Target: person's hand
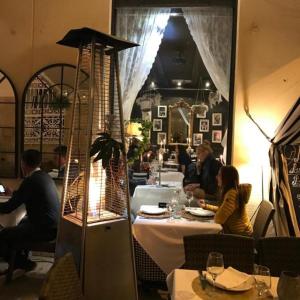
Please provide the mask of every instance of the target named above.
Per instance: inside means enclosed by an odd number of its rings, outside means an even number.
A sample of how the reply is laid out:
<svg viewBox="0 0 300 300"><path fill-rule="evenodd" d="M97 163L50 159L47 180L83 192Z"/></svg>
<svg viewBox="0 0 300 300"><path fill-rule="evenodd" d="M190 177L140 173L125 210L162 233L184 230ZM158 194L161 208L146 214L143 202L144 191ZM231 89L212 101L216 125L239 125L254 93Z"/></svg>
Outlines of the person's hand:
<svg viewBox="0 0 300 300"><path fill-rule="evenodd" d="M197 201L197 202L199 206L200 207L204 209L205 209L206 205L206 204L204 199L201 199Z"/></svg>

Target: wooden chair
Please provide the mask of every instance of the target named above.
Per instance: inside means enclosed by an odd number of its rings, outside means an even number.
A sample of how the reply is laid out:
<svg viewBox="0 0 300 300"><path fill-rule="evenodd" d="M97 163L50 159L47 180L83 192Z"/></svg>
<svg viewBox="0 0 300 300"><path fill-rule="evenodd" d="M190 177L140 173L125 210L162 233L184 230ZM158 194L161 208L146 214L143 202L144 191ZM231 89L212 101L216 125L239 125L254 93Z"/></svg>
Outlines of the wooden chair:
<svg viewBox="0 0 300 300"><path fill-rule="evenodd" d="M219 252L223 254L225 267L231 266L241 271L249 273L253 273L254 257L254 238L229 234L200 234L202 235L184 236L185 263L182 268L187 269L206 269L206 264L209 252Z"/></svg>
<svg viewBox="0 0 300 300"><path fill-rule="evenodd" d="M11 252L11 254L10 259L8 263L9 265L8 270L6 276L6 283L8 283L11 281L15 267L15 261L17 252L22 250L31 251L54 253L55 253L56 244L56 240L52 240L54 241L36 242L28 242L20 243L14 246Z"/></svg>
<svg viewBox="0 0 300 300"><path fill-rule="evenodd" d="M275 276L280 276L281 271L285 270L290 271L294 271L300 274L300 238L292 237L269 237L260 239L258 243L258 252L259 264L264 265L269 267L272 275Z"/></svg>
<svg viewBox="0 0 300 300"><path fill-rule="evenodd" d="M42 286L40 293L39 300L78 300L83 299L80 282L72 254L68 253L57 260L48 273L47 277Z"/></svg>
<svg viewBox="0 0 300 300"><path fill-rule="evenodd" d="M265 237L267 230L275 212L275 210L271 202L270 201L262 200L261 204L260 205L254 222L253 229L253 236L255 240L256 244L260 238Z"/></svg>

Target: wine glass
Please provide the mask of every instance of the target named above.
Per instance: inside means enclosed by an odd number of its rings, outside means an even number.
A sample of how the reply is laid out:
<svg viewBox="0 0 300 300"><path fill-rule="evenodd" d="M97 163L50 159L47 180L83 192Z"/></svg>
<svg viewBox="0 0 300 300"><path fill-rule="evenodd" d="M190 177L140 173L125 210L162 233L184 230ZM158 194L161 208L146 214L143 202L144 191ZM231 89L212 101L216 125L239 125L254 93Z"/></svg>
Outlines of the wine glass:
<svg viewBox="0 0 300 300"><path fill-rule="evenodd" d="M207 272L212 276L213 282L213 286L215 289L215 283L216 277L224 271L224 265L223 254L216 252L210 252L208 256L206 267Z"/></svg>
<svg viewBox="0 0 300 300"><path fill-rule="evenodd" d="M186 193L186 197L188 202L189 208L192 206L190 206L193 196L193 192L191 191L187 191Z"/></svg>
<svg viewBox="0 0 300 300"><path fill-rule="evenodd" d="M176 219L176 211L178 204L177 198L176 197L172 197L170 201L169 208L169 209L171 213L171 219Z"/></svg>
<svg viewBox="0 0 300 300"><path fill-rule="evenodd" d="M260 265L254 265L254 271L255 285L258 292L258 297L264 297L264 296L268 291L271 287L271 279L270 270L268 267Z"/></svg>

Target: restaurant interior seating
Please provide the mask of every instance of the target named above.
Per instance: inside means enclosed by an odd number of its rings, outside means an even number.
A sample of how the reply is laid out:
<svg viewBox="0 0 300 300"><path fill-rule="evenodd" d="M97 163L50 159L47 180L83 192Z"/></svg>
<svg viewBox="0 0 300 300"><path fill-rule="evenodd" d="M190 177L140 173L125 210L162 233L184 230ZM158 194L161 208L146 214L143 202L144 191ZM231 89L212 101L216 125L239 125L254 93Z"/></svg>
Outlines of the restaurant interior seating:
<svg viewBox="0 0 300 300"><path fill-rule="evenodd" d="M72 254L68 253L57 260L48 273L46 278L42 286L39 298L39 300L56 300L63 299L74 300L78 300L83 299L80 282Z"/></svg>
<svg viewBox="0 0 300 300"><path fill-rule="evenodd" d="M225 267L233 267L241 271L246 272L251 274L253 272L254 256L254 238L229 234L200 234L202 235L185 236L184 240L185 262L182 268L187 269L196 269L205 270L206 266L207 258L210 252L218 252L222 253L224 257Z"/></svg>
<svg viewBox="0 0 300 300"><path fill-rule="evenodd" d="M15 260L17 252L18 251L22 250L29 251L43 252L50 253L55 253L56 244L56 240L52 240L54 241L34 242L29 242L19 243L13 246L9 263L8 271L6 275L6 282L8 283L11 281L15 267Z"/></svg>
<svg viewBox="0 0 300 300"><path fill-rule="evenodd" d="M261 238L258 243L259 263L266 266L270 268L271 274L273 276L280 276L281 271L294 271L300 273L300 237L268 237L266 238Z"/></svg>
<svg viewBox="0 0 300 300"><path fill-rule="evenodd" d="M129 187L130 195L133 196L136 186L141 185L146 185L147 181L147 180L149 177L148 173L142 172L144 173L133 172L129 172Z"/></svg>
<svg viewBox="0 0 300 300"><path fill-rule="evenodd" d="M265 237L266 234L271 221L272 221L275 210L272 203L270 201L262 200L258 209L258 210L253 226L253 236L256 244L260 238Z"/></svg>

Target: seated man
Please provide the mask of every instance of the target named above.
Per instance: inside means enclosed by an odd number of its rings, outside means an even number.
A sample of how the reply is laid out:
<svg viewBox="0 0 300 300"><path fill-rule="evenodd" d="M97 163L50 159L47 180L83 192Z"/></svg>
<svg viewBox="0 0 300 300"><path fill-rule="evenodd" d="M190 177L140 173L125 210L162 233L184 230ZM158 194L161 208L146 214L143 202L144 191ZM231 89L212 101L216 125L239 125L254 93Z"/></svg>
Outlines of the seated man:
<svg viewBox="0 0 300 300"><path fill-rule="evenodd" d="M63 145L59 145L61 146L57 146L54 150L55 156L55 160L58 167L58 178L62 178L64 177L65 169L67 158L66 159L67 153L67 146Z"/></svg>
<svg viewBox="0 0 300 300"><path fill-rule="evenodd" d="M198 146L197 151L197 163L195 164L193 163L188 166L187 170L186 175L183 181L184 189L186 191L192 191L195 198L216 201L217 199L217 194L218 190L217 181L216 177L220 168L222 164L214 158L212 149L209 142L204 141L204 143Z"/></svg>
<svg viewBox="0 0 300 300"><path fill-rule="evenodd" d="M8 214L24 203L27 213L26 217L16 226L4 228L0 233L0 254L4 259L8 261L10 256L10 250L19 243L28 242L50 241L56 238L58 224L60 212L60 206L57 192L55 184L51 177L46 173L40 170L41 158L41 153L36 150L26 150L23 154L21 160L21 166L22 172L25 178L21 184L18 190L14 192L9 200L4 203L0 203L0 214ZM15 267L27 270L33 269L35 264L28 259L26 254L19 252L16 257Z"/></svg>

